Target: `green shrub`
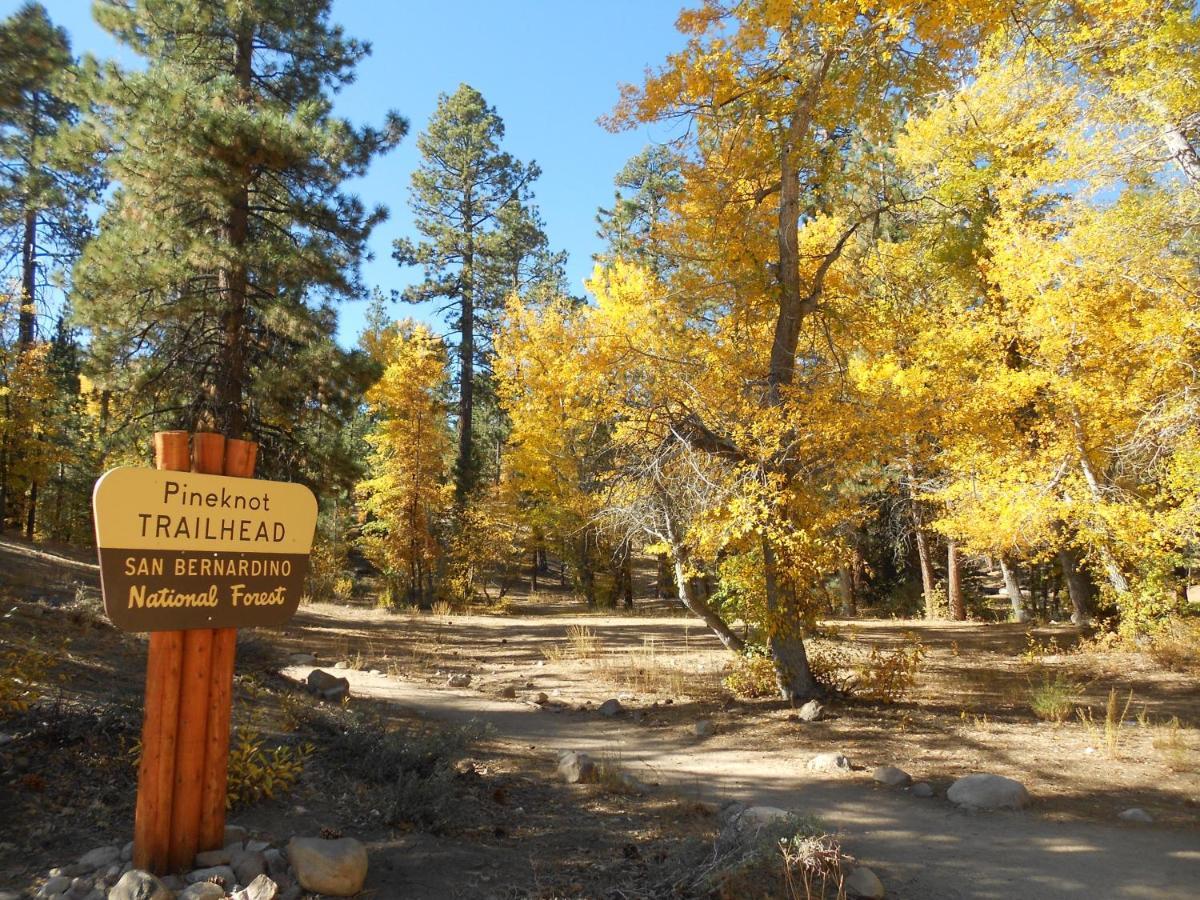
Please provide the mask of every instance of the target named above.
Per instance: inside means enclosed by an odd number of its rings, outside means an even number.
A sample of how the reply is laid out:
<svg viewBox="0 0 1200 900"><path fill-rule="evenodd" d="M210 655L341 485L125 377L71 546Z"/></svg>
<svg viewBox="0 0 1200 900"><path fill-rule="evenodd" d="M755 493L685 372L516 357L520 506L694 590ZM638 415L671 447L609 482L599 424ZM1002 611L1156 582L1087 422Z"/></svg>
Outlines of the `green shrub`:
<svg viewBox="0 0 1200 900"><path fill-rule="evenodd" d="M1041 683L1032 685L1030 691L1030 706L1035 715L1042 720L1060 724L1071 717L1082 687L1059 673L1052 677L1048 674L1043 677Z"/></svg>
<svg viewBox="0 0 1200 900"><path fill-rule="evenodd" d="M755 645L747 645L745 652L735 657L723 682L726 688L739 697L748 698L757 698L775 695L779 690L774 662L765 649Z"/></svg>

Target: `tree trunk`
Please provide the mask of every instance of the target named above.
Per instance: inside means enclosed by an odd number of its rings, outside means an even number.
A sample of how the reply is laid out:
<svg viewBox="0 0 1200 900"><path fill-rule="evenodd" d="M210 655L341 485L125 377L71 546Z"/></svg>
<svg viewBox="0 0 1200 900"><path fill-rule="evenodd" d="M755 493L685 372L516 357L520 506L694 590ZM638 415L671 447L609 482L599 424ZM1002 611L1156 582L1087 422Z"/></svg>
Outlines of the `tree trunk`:
<svg viewBox="0 0 1200 900"><path fill-rule="evenodd" d="M854 592L853 577L849 566L843 564L839 569L839 589L841 601L840 613L843 617L852 618L856 613L856 605Z"/></svg>
<svg viewBox="0 0 1200 900"><path fill-rule="evenodd" d="M37 219L35 210L27 209L24 215L24 224L22 240L22 295L20 301L17 342L18 348L22 351L33 344L36 332L36 249Z"/></svg>
<svg viewBox="0 0 1200 900"><path fill-rule="evenodd" d="M952 538L947 540L947 585L948 597L951 619L958 621L966 621L966 613L962 589L959 556L956 543Z"/></svg>
<svg viewBox="0 0 1200 900"><path fill-rule="evenodd" d="M539 559L539 554L537 548L533 552L533 556L530 581L531 585L531 593L536 593L538 589Z"/></svg>
<svg viewBox="0 0 1200 900"><path fill-rule="evenodd" d="M777 681L781 697L790 702L802 701L820 695L820 689L811 672L801 632L801 616L793 593L783 591L778 576L776 558L769 540L764 537L762 543L763 550L768 633L768 647L775 664Z"/></svg>
<svg viewBox="0 0 1200 900"><path fill-rule="evenodd" d="M464 252L462 267L462 295L460 299L461 336L459 351L460 363L460 387L457 458L455 472L456 497L460 503L465 501L473 485L473 399L474 377L474 304L473 286L474 250L473 234L470 229L471 217L471 201L469 196L466 200L466 212L464 216L466 248Z"/></svg>
<svg viewBox="0 0 1200 900"><path fill-rule="evenodd" d="M624 606L628 610L634 610L634 601L632 571L632 550L630 545L627 541L624 548L621 567L621 587Z"/></svg>
<svg viewBox="0 0 1200 900"><path fill-rule="evenodd" d="M1073 609L1072 622L1083 627L1091 623L1088 608L1089 600L1092 595L1092 587L1089 580L1079 565L1079 553L1073 548L1064 548L1057 554Z"/></svg>
<svg viewBox="0 0 1200 900"><path fill-rule="evenodd" d="M735 653L741 653L744 649L744 641L732 632L726 622L702 600L695 596L691 588L691 580L686 576L688 555L684 547L672 542L672 555L674 559L674 572L680 602L690 611L703 621L727 649Z"/></svg>
<svg viewBox="0 0 1200 900"><path fill-rule="evenodd" d="M36 512L38 499L38 484L36 480L32 480L30 488L28 507L26 511L25 532L26 538L31 541L34 539L35 531Z"/></svg>
<svg viewBox="0 0 1200 900"><path fill-rule="evenodd" d="M244 397L246 374L246 312L249 278L241 252L248 239L250 206L249 189L252 175L247 164L240 173L241 180L233 191L225 235L234 261L218 270L218 285L224 304L222 316L222 341L214 394L214 427L227 437L242 439L246 428ZM238 87L238 104L249 107L252 101L253 31L238 34L236 43L234 71Z"/></svg>
<svg viewBox="0 0 1200 900"><path fill-rule="evenodd" d="M936 619L938 614L934 601L935 581L932 565L931 553L928 543L928 537L921 524L920 518L917 512L915 500L913 502L913 518L916 544L922 581L922 586L926 619Z"/></svg>
<svg viewBox="0 0 1200 900"><path fill-rule="evenodd" d="M1072 409L1072 423L1080 467L1092 499L1096 502L1103 502L1103 491L1098 477L1090 461L1081 417L1077 409ZM1106 537L1102 535L1097 549L1110 583L1116 594L1126 594L1129 590L1129 584Z"/></svg>
<svg viewBox="0 0 1200 900"><path fill-rule="evenodd" d="M1005 586L1006 593L1010 600L1014 621L1024 624L1029 619L1020 590L1015 565L1006 554L1000 554L999 563Z"/></svg>

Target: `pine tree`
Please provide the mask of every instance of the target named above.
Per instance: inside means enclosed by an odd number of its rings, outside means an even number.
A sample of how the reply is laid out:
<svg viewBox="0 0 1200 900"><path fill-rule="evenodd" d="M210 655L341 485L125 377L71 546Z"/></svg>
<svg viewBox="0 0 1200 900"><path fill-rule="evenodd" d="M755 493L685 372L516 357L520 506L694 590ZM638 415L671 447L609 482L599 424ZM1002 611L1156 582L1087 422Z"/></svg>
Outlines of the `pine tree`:
<svg viewBox="0 0 1200 900"><path fill-rule="evenodd" d="M62 150L61 134L78 119L78 109L66 95L74 66L66 31L52 24L43 5L29 2L0 24L0 279L19 284L17 326L11 352L30 355L11 371L14 376L37 379L45 388L58 383L38 368L46 365L46 350L37 346L37 319L47 306L46 290L63 287L65 276L91 231L87 208L100 187L95 167L87 157L73 157ZM5 419L21 433L0 432L0 521L13 514L31 538L35 532L39 483L54 453L41 423L31 424L13 413L18 391L4 395ZM25 409L26 414L51 415L43 406L56 400L41 395L36 408ZM70 394L57 399L70 403Z"/></svg>
<svg viewBox="0 0 1200 900"><path fill-rule="evenodd" d="M119 185L76 272L80 319L90 327L96 366L111 387L125 386L138 396L143 415L189 428L211 427L231 435L295 445L293 415L336 392L341 359L331 340L336 320L328 301L362 295L358 269L369 233L387 215L383 208L368 209L342 185L365 171L372 158L394 146L406 132L406 121L390 112L382 129L358 128L332 114L330 95L352 80L355 65L370 49L329 22L329 0L222 4L193 0L131 3L103 0L95 6L99 24L148 62L141 72L89 63L88 82L103 113L89 121L95 139L108 151L107 169Z"/></svg>
<svg viewBox="0 0 1200 900"><path fill-rule="evenodd" d="M458 446L454 477L458 499L463 502L477 482L482 464L476 446L477 367L488 371L492 335L508 294L536 291L539 285L561 281L562 258L549 253L547 240L531 201L530 185L541 173L535 163L524 164L500 149L505 127L500 117L477 90L463 83L453 95L442 95L426 131L417 139L423 162L412 178L411 202L422 241L398 240L393 255L401 265L421 265L426 279L404 292L406 302L442 301L441 312L450 312L450 330L458 336Z"/></svg>

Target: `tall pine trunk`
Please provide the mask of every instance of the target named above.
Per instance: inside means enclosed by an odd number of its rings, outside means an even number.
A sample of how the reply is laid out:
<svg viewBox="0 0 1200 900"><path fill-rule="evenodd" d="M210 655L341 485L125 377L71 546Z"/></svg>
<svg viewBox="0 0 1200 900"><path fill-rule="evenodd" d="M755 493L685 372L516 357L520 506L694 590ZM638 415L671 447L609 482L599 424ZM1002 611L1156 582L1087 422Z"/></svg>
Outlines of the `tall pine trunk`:
<svg viewBox="0 0 1200 900"><path fill-rule="evenodd" d="M856 614L856 606L852 571L848 565L843 564L839 568L838 574L839 580L839 588L841 603L840 612L842 616L849 618Z"/></svg>

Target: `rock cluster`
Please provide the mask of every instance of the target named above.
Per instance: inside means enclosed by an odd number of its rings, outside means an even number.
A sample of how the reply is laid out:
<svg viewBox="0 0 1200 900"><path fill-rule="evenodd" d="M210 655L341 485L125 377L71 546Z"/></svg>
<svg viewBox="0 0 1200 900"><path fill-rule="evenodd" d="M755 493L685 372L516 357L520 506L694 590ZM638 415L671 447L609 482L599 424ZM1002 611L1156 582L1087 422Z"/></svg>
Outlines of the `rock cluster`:
<svg viewBox="0 0 1200 900"><path fill-rule="evenodd" d="M297 900L305 891L334 897L351 896L362 890L368 866L366 848L352 837L329 840L313 837L293 837L285 850L273 847L268 841L249 840L243 828L231 827L226 830L226 847L197 854L193 869L182 876L159 877L132 867L132 842L122 848L115 845L97 848L84 854L77 862L51 870L35 897L65 900L264 900Z"/></svg>

